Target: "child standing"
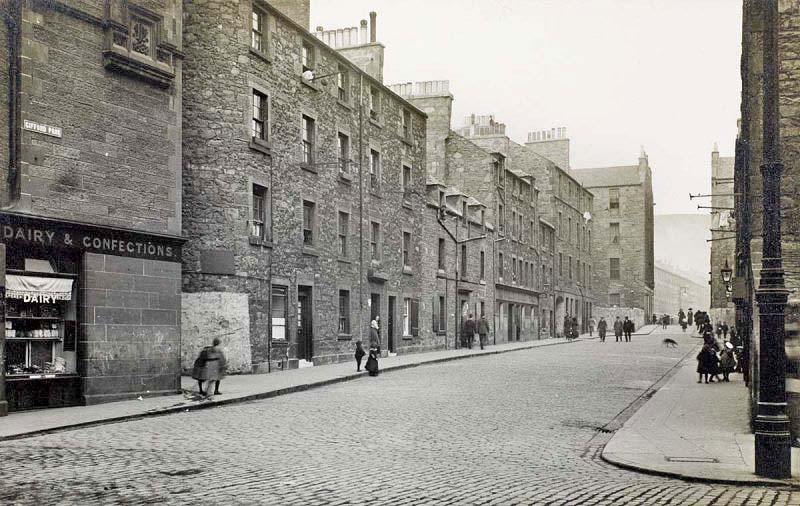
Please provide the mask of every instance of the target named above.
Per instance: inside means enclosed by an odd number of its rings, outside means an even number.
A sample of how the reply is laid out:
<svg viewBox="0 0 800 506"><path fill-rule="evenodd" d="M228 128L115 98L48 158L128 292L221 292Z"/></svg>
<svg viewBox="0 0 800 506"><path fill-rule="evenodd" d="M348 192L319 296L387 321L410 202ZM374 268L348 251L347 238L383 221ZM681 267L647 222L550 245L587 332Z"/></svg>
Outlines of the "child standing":
<svg viewBox="0 0 800 506"><path fill-rule="evenodd" d="M356 346L355 357L357 365L357 371L359 372L362 370L360 369L362 360L365 355L365 351L363 349L361 341L357 341Z"/></svg>

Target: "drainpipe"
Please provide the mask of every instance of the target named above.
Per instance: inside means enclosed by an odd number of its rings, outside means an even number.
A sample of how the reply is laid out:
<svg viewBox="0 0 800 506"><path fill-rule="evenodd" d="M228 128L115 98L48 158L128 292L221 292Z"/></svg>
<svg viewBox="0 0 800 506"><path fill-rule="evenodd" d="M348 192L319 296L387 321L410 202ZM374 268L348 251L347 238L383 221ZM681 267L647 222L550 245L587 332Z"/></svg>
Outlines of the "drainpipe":
<svg viewBox="0 0 800 506"><path fill-rule="evenodd" d="M9 59L9 84L8 88L9 106L8 120L9 130L9 173L7 182L8 201L5 205L11 205L19 199L21 178L19 176L19 165L21 146L20 130L19 126L20 122L19 92L21 88L20 57L20 30L16 18L6 11L0 11L0 15L8 29L8 38L7 43ZM13 3L18 7L17 1Z"/></svg>

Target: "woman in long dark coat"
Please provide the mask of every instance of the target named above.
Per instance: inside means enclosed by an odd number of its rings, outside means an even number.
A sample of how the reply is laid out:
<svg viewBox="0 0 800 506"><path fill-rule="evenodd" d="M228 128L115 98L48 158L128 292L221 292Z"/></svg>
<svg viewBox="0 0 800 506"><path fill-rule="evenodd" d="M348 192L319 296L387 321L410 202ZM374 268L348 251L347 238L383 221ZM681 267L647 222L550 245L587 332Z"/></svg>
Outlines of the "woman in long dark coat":
<svg viewBox="0 0 800 506"><path fill-rule="evenodd" d="M698 383L702 383L704 379L706 384L709 383L709 377L716 369L716 355L710 345L705 344L696 357L698 364L697 368L698 378Z"/></svg>
<svg viewBox="0 0 800 506"><path fill-rule="evenodd" d="M203 381L209 381L208 387L210 387L210 382L215 382L215 387L213 395L220 395L219 387L221 381L225 375L227 365L226 358L220 346L221 342L220 338L214 338L212 346L204 347L194 364L193 369L192 377L198 381L200 395L208 395L208 388L203 392Z"/></svg>
<svg viewBox="0 0 800 506"><path fill-rule="evenodd" d="M378 356L380 353L380 339L377 328L378 327L377 322L373 320L370 325L369 355L364 369L367 370L370 376L377 376L379 372L378 360Z"/></svg>

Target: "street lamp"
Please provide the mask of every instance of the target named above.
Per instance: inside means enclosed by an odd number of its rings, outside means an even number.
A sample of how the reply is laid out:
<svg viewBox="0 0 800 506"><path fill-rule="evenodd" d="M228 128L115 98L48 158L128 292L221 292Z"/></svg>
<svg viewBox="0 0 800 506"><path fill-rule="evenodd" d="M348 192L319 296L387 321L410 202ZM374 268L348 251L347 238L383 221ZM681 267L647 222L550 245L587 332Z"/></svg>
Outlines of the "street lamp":
<svg viewBox="0 0 800 506"><path fill-rule="evenodd" d="M763 87L762 184L763 225L762 264L756 297L759 307L758 395L755 422L755 472L760 476L778 479L791 478L791 439L786 396L785 311L789 293L785 286L781 247L780 184L783 165L780 160L779 87L778 34L778 0L764 0L763 5Z"/></svg>
<svg viewBox="0 0 800 506"><path fill-rule="evenodd" d="M733 272L731 268L729 266L727 258L725 261L725 267L720 270L721 276L723 282L729 285L731 281Z"/></svg>

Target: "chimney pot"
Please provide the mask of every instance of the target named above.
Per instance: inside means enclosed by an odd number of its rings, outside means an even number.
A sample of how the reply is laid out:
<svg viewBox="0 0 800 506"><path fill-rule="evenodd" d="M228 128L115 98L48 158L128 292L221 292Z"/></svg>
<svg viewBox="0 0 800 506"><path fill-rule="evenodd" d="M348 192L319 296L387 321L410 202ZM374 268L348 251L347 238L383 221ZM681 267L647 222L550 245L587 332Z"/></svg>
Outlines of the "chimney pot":
<svg viewBox="0 0 800 506"><path fill-rule="evenodd" d="M369 13L370 19L370 42L374 44L377 40L377 28L376 24L377 12L373 11Z"/></svg>

